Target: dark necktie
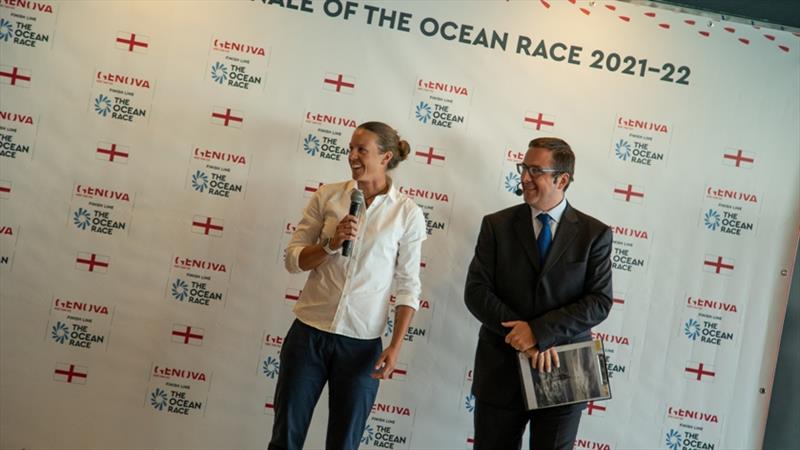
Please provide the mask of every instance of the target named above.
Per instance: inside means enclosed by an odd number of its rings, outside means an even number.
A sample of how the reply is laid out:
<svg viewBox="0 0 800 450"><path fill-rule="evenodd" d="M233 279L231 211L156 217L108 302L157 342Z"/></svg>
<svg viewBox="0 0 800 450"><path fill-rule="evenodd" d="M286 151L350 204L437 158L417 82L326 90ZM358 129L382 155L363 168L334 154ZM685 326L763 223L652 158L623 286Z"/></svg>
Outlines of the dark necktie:
<svg viewBox="0 0 800 450"><path fill-rule="evenodd" d="M542 223L542 227L537 240L540 261L543 265L552 240L552 233L550 225L551 217L546 213L542 213L537 216L537 219Z"/></svg>

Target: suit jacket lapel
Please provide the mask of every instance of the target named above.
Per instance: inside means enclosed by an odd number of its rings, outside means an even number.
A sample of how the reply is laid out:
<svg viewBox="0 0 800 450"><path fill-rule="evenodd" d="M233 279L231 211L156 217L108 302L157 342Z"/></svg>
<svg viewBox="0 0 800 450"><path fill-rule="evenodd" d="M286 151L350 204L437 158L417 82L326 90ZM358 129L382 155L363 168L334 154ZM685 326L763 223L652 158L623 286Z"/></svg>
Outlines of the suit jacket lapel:
<svg viewBox="0 0 800 450"><path fill-rule="evenodd" d="M531 263L538 273L542 270L539 260L538 248L533 227L531 211L527 204L522 204L517 210L514 220L513 227L522 246Z"/></svg>
<svg viewBox="0 0 800 450"><path fill-rule="evenodd" d="M570 245L576 236L577 228L578 218L571 206L568 204L562 215L562 219L557 228L555 236L544 262L544 267L541 272L543 274L549 270L561 256Z"/></svg>

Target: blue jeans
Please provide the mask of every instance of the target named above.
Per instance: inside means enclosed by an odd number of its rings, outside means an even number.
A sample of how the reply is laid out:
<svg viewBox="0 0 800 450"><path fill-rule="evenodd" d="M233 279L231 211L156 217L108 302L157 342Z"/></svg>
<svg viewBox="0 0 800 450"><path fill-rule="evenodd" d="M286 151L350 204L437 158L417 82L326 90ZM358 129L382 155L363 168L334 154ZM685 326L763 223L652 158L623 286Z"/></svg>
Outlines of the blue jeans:
<svg viewBox="0 0 800 450"><path fill-rule="evenodd" d="M280 369L275 394L275 417L269 450L302 450L315 406L326 382L329 386L329 416L326 440L326 449L354 450L358 448L368 416L372 408L380 382L369 377L382 350L381 338L366 340L357 339L321 331L295 320L290 329L282 346L280 357Z"/></svg>

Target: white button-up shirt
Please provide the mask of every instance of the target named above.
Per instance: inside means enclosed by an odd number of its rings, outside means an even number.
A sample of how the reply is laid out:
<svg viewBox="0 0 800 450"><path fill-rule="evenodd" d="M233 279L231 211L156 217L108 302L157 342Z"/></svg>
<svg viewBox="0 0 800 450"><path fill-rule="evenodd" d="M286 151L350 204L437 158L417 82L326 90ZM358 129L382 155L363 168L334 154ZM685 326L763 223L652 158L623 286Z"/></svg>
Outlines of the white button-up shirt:
<svg viewBox="0 0 800 450"><path fill-rule="evenodd" d="M396 294L395 305L406 305L418 310L421 285L419 277L422 243L427 236L424 216L420 208L409 198L397 190L389 179L390 187L386 194L376 196L369 208L362 207L359 216L359 230L349 258L337 253L329 256L318 266L310 271L308 278L294 309L296 315L303 323L324 331L361 339L379 338L385 329L393 286ZM297 273L302 271L299 266L299 255L303 249L333 235L339 222L349 211L351 195L357 183L352 181L322 185L310 200L286 250L285 265L288 272Z"/></svg>

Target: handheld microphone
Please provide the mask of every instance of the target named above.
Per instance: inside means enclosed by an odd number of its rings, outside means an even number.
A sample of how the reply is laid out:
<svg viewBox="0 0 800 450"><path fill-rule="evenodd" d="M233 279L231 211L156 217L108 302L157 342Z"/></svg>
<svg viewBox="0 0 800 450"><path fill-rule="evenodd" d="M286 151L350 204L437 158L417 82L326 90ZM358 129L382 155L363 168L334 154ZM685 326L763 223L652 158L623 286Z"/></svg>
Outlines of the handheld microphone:
<svg viewBox="0 0 800 450"><path fill-rule="evenodd" d="M521 180L517 185L516 190L515 188L514 194L518 196L521 196L523 192L523 190L521 186Z"/></svg>
<svg viewBox="0 0 800 450"><path fill-rule="evenodd" d="M354 189L351 195L351 202L349 211L349 215L357 216L362 204L364 203L364 196L362 192L358 189ZM345 240L342 245L342 255L348 257L349 257L352 251L353 242L350 240Z"/></svg>

